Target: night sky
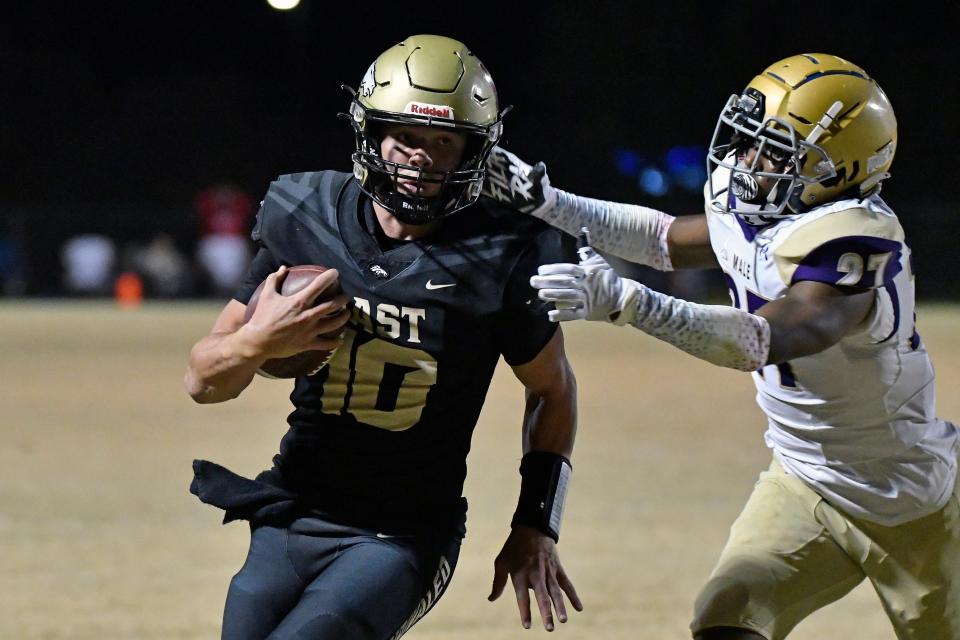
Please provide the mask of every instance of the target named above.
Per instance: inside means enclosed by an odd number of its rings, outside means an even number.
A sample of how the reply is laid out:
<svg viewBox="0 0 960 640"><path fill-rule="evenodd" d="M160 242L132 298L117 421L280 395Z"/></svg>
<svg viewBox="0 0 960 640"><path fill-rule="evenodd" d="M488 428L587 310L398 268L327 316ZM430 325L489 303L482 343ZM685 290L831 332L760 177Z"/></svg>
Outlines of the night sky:
<svg viewBox="0 0 960 640"><path fill-rule="evenodd" d="M348 105L340 83L356 86L370 62L387 47L414 33L438 33L464 40L492 72L503 104L516 105L506 121L505 145L529 160L545 159L554 184L583 194L638 201L676 213L701 210L702 202L694 193L675 190L658 199L643 194L634 179L615 171L615 150L634 149L654 161L675 145L706 145L726 98L773 61L800 52L833 52L865 68L888 93L899 119L900 142L886 194L914 242L939 269L958 266L949 241L959 235L956 149L960 136L960 81L958 77L959 3L902 3L887 11L868 9L870 3L723 2L616 3L340 2L305 1L291 13L275 12L262 0L171 0L164 2L54 2L4 3L0 32L0 71L5 89L0 107L0 210L49 219L54 229L30 225L33 252L60 239L57 233L97 230L134 237L163 225L183 240L193 227L190 199L203 186L228 180L259 198L274 175L295 171L326 168L348 170L353 141L347 124L335 118Z"/></svg>

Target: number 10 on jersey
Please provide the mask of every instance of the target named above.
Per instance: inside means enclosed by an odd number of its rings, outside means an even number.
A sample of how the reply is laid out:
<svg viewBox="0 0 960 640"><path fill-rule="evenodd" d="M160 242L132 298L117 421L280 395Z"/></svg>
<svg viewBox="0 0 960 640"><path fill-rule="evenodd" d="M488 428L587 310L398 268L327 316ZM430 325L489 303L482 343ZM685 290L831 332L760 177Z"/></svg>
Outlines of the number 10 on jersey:
<svg viewBox="0 0 960 640"><path fill-rule="evenodd" d="M327 379L323 383L323 412L354 416L357 421L380 428L397 431L408 429L419 421L429 390L436 382L437 364L434 358L425 351L401 346L362 330L347 326L343 343L330 362Z"/></svg>

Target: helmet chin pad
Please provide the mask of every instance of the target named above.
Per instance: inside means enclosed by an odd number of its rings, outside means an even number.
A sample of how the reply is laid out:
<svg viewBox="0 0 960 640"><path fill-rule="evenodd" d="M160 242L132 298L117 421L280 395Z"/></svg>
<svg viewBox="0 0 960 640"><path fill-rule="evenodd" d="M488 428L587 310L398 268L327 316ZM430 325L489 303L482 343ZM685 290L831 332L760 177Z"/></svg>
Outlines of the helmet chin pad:
<svg viewBox="0 0 960 640"><path fill-rule="evenodd" d="M740 202L759 205L762 205L764 200L760 195L760 188L758 182L754 176L748 173L738 171L732 173L730 181L730 189L733 194Z"/></svg>
<svg viewBox="0 0 960 640"><path fill-rule="evenodd" d="M386 209L402 223L410 225L425 225L443 217L442 194L432 197L417 196L405 194L393 186L393 180L384 176L380 175L373 179L374 185L368 193L372 199Z"/></svg>

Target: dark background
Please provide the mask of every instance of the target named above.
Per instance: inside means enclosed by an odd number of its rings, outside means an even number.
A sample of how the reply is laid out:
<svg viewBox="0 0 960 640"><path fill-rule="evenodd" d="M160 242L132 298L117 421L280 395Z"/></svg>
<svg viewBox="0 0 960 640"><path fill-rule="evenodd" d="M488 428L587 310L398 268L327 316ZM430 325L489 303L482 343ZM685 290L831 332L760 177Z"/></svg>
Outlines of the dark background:
<svg viewBox="0 0 960 640"><path fill-rule="evenodd" d="M699 194L676 188L657 198L641 191L635 177L617 170L618 150L627 149L654 165L675 145L706 145L725 100L771 62L801 52L829 52L850 59L875 77L890 97L898 117L900 140L885 198L899 214L914 249L921 296L958 297L956 239L959 235L956 149L959 144L958 3L826 3L747 2L587 3L398 1L391 3L302 1L292 12L276 12L262 0L169 0L165 2L58 2L4 3L0 23L0 234L15 235L23 244L29 294L49 295L59 292L59 247L68 236L87 231L103 232L121 241L142 242L159 231L169 232L188 255L197 236L192 198L201 187L228 180L259 199L271 178L283 172L324 168L348 170L353 141L347 125L335 117L348 104L339 84L356 86L371 61L389 46L414 33L438 33L464 40L493 73L503 103L516 105L506 121L505 145L529 160L546 160L554 183L577 193L638 202L676 213L701 211Z"/></svg>

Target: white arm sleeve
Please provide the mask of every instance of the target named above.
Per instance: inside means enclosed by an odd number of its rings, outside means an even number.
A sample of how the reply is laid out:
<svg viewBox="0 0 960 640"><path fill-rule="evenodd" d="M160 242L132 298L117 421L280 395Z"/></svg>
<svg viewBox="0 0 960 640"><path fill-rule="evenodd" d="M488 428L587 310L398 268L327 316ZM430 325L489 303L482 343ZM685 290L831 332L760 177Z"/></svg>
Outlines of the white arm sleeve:
<svg viewBox="0 0 960 640"><path fill-rule="evenodd" d="M651 266L662 271L673 271L667 244L667 232L674 219L671 215L649 208L577 196L559 189L555 189L555 198L548 199L548 205L532 211L533 215L575 237L583 226L589 228L591 245L629 261Z"/></svg>
<svg viewBox="0 0 960 640"><path fill-rule="evenodd" d="M770 347L770 327L765 318L726 306L697 304L671 297L624 278L625 294L622 300L620 316L612 320L618 325L629 324L694 356L720 366L746 371L754 371L767 364Z"/></svg>

